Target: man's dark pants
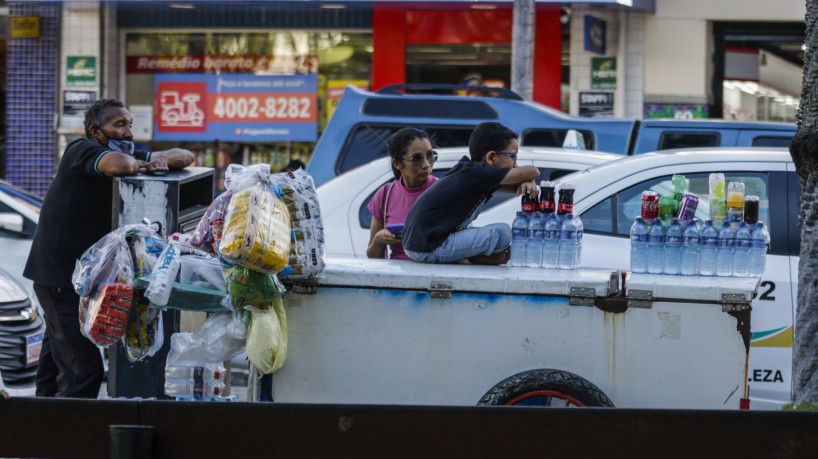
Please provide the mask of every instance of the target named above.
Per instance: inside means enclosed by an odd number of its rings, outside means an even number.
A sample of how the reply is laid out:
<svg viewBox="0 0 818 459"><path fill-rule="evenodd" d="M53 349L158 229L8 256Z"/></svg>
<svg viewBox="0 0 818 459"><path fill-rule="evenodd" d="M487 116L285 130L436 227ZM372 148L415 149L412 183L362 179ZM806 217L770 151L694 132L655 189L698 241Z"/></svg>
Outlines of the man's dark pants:
<svg viewBox="0 0 818 459"><path fill-rule="evenodd" d="M34 290L45 314L46 329L36 379L36 396L45 397L97 398L99 393L104 373L101 355L97 346L81 334L79 323L79 297L71 287L53 287L35 283Z"/></svg>

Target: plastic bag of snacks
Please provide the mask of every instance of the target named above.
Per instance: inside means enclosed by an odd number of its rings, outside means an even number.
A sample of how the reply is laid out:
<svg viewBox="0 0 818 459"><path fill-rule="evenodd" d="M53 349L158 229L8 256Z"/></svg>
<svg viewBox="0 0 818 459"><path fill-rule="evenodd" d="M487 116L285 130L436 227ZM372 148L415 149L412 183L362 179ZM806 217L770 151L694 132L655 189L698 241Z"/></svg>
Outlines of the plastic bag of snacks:
<svg viewBox="0 0 818 459"><path fill-rule="evenodd" d="M289 211L293 226L291 250L288 259L288 267L280 274L293 279L315 278L324 268L324 245L323 226L319 204L313 180L310 175L300 168L294 172L275 174L274 178L282 191L281 198Z"/></svg>
<svg viewBox="0 0 818 459"><path fill-rule="evenodd" d="M224 273L227 285L227 292L230 299L230 303L234 309L241 309L246 306L265 307L281 295L273 275L263 273L255 272L243 266L234 266L224 269Z"/></svg>
<svg viewBox="0 0 818 459"><path fill-rule="evenodd" d="M291 229L290 216L286 206L276 195L274 183L269 175L269 165L260 164L248 167L231 165L226 172L226 184L233 194L228 205L222 237L219 243L219 251L222 257L230 263L239 264L259 272L275 273L286 266L290 248L290 233Z"/></svg>
<svg viewBox="0 0 818 459"><path fill-rule="evenodd" d="M146 225L137 224L125 226L108 234L86 251L77 262L72 278L73 286L80 296L79 313L79 322L81 333L97 345L110 345L123 336L129 323L133 306L134 290L133 285L135 277L142 275L144 271L148 271L163 243L159 235Z"/></svg>

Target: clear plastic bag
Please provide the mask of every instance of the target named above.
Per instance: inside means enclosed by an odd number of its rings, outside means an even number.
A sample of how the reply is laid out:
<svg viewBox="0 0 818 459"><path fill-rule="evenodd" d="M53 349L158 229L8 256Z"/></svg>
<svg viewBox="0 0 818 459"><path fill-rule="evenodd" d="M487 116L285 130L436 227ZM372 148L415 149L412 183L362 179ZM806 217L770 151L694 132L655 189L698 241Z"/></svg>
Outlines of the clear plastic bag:
<svg viewBox="0 0 818 459"><path fill-rule="evenodd" d="M234 264L240 264L255 271L273 273L278 272L286 266L290 247L290 232L291 228L290 215L285 206L276 196L268 165L261 164L245 168L234 165L228 170L231 180L229 181L233 195L230 200L218 252L227 261Z"/></svg>
<svg viewBox="0 0 818 459"><path fill-rule="evenodd" d="M218 363L227 361L240 354L244 348L247 328L243 321L241 312L233 313L217 313L208 317L199 329L191 333L174 333L171 337L171 345L167 360L167 367L177 366L194 363Z"/></svg>
<svg viewBox="0 0 818 459"><path fill-rule="evenodd" d="M212 253L218 253L218 245L221 238L224 221L226 215L229 202L232 196L232 192L228 191L218 196L210 205L203 216L194 232L190 242L193 246L200 247Z"/></svg>
<svg viewBox="0 0 818 459"><path fill-rule="evenodd" d="M227 283L227 292L230 299L230 304L236 309L240 309L246 306L254 306L260 308L268 307L271 302L280 297L283 290L276 282L275 276L269 274L256 272L242 266L234 266L224 270L225 276Z"/></svg>
<svg viewBox="0 0 818 459"><path fill-rule="evenodd" d="M270 374L281 368L285 364L287 353L287 322L282 300L280 298L273 301L269 309L259 309L251 306L247 308L251 313L251 318L246 337L246 353L251 363L263 374Z"/></svg>
<svg viewBox="0 0 818 459"><path fill-rule="evenodd" d="M164 340L164 334L161 311L150 307L150 301L142 294L136 292L134 296L134 302L130 312L129 323L121 340L126 352L126 356L132 363L153 355L162 347Z"/></svg>
<svg viewBox="0 0 818 459"><path fill-rule="evenodd" d="M175 244L168 244L158 258L151 274L151 279L146 291L145 295L154 305L163 306L167 305L175 281L181 265L180 258L180 252Z"/></svg>

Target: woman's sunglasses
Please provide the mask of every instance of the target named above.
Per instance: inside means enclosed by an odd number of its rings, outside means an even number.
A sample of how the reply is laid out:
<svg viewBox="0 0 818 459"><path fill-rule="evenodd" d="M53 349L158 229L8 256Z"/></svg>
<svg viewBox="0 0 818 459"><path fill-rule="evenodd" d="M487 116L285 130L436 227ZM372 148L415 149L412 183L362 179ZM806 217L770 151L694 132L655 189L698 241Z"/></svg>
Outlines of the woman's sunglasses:
<svg viewBox="0 0 818 459"><path fill-rule="evenodd" d="M410 158L406 159L402 159L402 161L409 161L413 165L420 165L425 160L431 163L435 162L438 158L438 154L435 150L431 150L424 154L419 153L413 154Z"/></svg>

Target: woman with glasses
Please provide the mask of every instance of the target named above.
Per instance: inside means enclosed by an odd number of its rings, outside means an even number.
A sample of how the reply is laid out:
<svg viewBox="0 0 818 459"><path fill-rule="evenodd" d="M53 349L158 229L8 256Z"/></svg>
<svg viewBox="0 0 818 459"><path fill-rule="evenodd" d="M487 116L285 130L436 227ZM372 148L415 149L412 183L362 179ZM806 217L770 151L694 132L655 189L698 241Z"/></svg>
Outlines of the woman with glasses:
<svg viewBox="0 0 818 459"><path fill-rule="evenodd" d="M401 242L402 227L409 210L417 199L439 179L432 175L434 163L437 158L437 152L433 150L430 138L427 133L415 128L403 128L390 137L389 146L392 170L397 180L386 184L378 190L367 207L372 215L367 253L368 258L385 258L409 260L403 249ZM387 246L391 252L391 257L387 252Z"/></svg>

